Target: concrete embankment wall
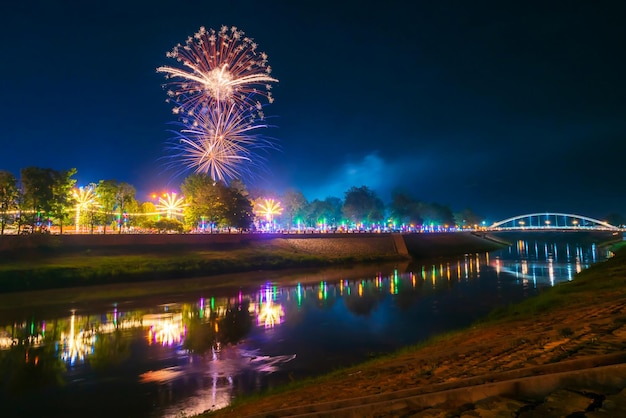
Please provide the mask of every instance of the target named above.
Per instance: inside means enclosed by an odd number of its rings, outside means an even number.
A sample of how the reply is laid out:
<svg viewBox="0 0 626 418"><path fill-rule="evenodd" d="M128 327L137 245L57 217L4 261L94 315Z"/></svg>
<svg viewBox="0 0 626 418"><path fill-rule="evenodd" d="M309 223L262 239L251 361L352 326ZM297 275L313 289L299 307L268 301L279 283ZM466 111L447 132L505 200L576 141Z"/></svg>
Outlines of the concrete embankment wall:
<svg viewBox="0 0 626 418"><path fill-rule="evenodd" d="M452 233L411 234L402 235L410 255L416 258L429 258L441 256L449 256L470 253L483 252L495 250L507 246L502 242L498 242L490 239L486 236L473 234L468 232L456 232Z"/></svg>
<svg viewBox="0 0 626 418"><path fill-rule="evenodd" d="M270 242L274 244L278 243L297 252L322 255L344 256L349 255L385 255L396 254L401 256L426 257L452 255L490 250L499 246L486 239L466 233L404 234L233 234L145 234L69 235L44 235L0 236L0 252L47 248L72 249L91 249L111 247L147 248L165 246L173 246L177 248L205 246L214 249L226 249L244 245L263 245Z"/></svg>
<svg viewBox="0 0 626 418"><path fill-rule="evenodd" d="M285 235L274 239L274 243L281 242L297 253L302 253L333 257L334 256L379 256L398 255L409 256L405 248L398 248L396 238L390 234L316 234L305 237ZM402 239L399 240L403 243Z"/></svg>

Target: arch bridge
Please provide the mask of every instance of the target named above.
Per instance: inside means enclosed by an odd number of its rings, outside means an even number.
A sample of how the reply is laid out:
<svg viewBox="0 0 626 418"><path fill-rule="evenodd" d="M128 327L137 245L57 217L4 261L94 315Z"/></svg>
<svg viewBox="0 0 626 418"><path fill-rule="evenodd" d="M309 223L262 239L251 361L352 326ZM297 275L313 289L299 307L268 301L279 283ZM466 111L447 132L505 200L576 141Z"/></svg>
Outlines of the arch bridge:
<svg viewBox="0 0 626 418"><path fill-rule="evenodd" d="M603 221L585 216L575 214L555 213L546 212L544 213L536 213L520 215L496 222L486 229L493 230L592 230L615 231L620 231L623 229Z"/></svg>

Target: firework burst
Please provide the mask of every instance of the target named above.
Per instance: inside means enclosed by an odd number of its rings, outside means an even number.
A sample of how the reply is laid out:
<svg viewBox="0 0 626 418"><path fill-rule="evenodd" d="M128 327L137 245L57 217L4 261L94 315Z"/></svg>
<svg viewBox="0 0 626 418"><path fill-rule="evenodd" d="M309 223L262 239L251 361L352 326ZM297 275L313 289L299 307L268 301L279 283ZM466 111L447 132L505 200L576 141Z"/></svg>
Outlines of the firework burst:
<svg viewBox="0 0 626 418"><path fill-rule="evenodd" d="M212 29L207 30L203 27L192 37L188 38L184 45L179 44L168 53L167 57L176 59L183 68L164 66L157 68L157 72L165 73L169 83L168 95L175 104L174 113L186 113L193 114L204 108L211 108L215 103L226 102L234 102L247 109L257 109L262 106L259 97L264 97L269 103L273 102L270 83L279 81L270 76L271 68L267 63L267 54L257 51L257 44L234 26L230 28L224 26L217 32Z"/></svg>
<svg viewBox="0 0 626 418"><path fill-rule="evenodd" d="M168 82L168 101L175 103L173 110L179 117L180 130L175 140L169 144L172 166L184 167L181 172L191 170L195 172L208 174L215 180L226 180L241 177L242 172L251 173L250 167L257 167L262 159L254 152L261 148L275 147L273 143L257 133L257 129L269 127L261 122L264 118L262 100L272 104L271 83L279 81L270 76L271 68L267 63L267 54L257 52L257 45L240 30L223 26L217 33L214 29L207 30L203 27L183 45L178 45L166 56L175 59L181 64L180 68L164 66L157 68L157 72L164 73Z"/></svg>
<svg viewBox="0 0 626 418"><path fill-rule="evenodd" d="M258 129L264 128L268 125L258 123L252 116L245 112L240 111L235 104L225 105L217 105L203 113L190 118L183 118L181 122L182 128L175 139L170 144L169 148L172 152L173 164L177 165L182 164L183 171L191 170L197 173L207 173L215 180L226 181L240 177L243 171L250 174L250 168L256 166L262 161L261 156L255 151L275 146L271 141L254 132Z"/></svg>

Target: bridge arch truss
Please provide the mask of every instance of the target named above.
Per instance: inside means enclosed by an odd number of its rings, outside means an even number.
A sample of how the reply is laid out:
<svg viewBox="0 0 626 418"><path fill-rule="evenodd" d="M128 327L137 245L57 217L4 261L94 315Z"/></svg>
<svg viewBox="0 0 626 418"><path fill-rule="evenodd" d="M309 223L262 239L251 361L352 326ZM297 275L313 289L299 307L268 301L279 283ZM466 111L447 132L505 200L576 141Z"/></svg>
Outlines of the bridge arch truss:
<svg viewBox="0 0 626 418"><path fill-rule="evenodd" d="M546 213L536 213L520 215L496 222L489 227L489 229L496 230L545 230L549 229L568 230L578 230L582 229L589 230L612 230L619 231L621 229L604 221L576 214L556 213L544 212Z"/></svg>

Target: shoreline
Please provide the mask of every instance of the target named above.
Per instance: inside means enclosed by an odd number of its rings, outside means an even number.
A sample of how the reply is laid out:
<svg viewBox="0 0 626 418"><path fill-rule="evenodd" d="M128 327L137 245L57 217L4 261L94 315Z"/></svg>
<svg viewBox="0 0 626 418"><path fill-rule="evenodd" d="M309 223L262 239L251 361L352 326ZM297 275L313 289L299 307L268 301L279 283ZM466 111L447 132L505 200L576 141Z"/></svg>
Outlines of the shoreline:
<svg viewBox="0 0 626 418"><path fill-rule="evenodd" d="M612 407L626 412L626 378L623 373L626 361L626 243L622 243L612 258L580 272L573 281L561 284L536 297L497 312L468 328L435 337L419 345L403 349L393 354L303 382L297 382L270 392L237 400L228 407L198 415L201 417L255 417L296 415L346 417L356 416L373 417L419 416L423 417L474 416L481 416L480 411L500 410L504 416L584 416L585 409L596 403L593 416L618 416L610 413Z"/></svg>
<svg viewBox="0 0 626 418"><path fill-rule="evenodd" d="M125 235L117 236L63 236L11 237L0 241L0 262L0 294L123 283L147 283L165 280L176 280L261 270L277 270L299 268L320 268L357 263L372 263L401 262L437 256L452 256L467 253L485 252L504 247L504 244L466 233L440 233L436 234L419 234L403 236L398 234L274 234L218 234L203 236L168 235L160 236Z"/></svg>
<svg viewBox="0 0 626 418"><path fill-rule="evenodd" d="M417 347L411 347L390 355L325 376L297 383L274 392L240 400L230 407L201 416L288 416L296 410L325 409L327 415L338 416L332 408L343 408L364 396L379 400L389 408L388 402L408 387L421 387L434 393L447 384L460 385L458 390L465 390L468 381L493 381L506 372L523 374L544 364L559 363L570 359L593 362L597 355L580 356L591 346L609 357L619 350L626 352L626 305L626 256L626 248L623 243L615 257L582 272L574 281L558 286L530 301L499 312L467 329L436 337ZM36 304L37 297L51 302L56 296L75 291L74 300L100 299L115 287L146 296L145 287L169 283L178 291L185 282L190 292L198 288L253 284L255 280L238 279L228 272L201 277L158 281L142 281L46 290L34 292L0 293L0 299L12 304L7 310ZM229 257L237 262L243 254L253 254L276 258L276 252L289 248L290 253L308 260L309 253L299 252L283 240L279 245L263 244L265 252L256 250L250 253L250 248L207 249L166 247L148 253L158 258L171 255L175 257L190 253L219 260ZM127 249L106 248L81 255L89 260L99 257L121 260L128 256ZM324 269L342 266L336 257L328 264L307 269L323 274ZM291 271L274 264L271 269L263 269L265 273L279 275ZM592 317L595 324L604 324L590 330L586 322L580 320L582 314L584 318ZM391 263L411 262L412 258L401 257ZM593 312L593 304L602 311L602 315ZM390 416L384 410L375 416ZM612 334L617 329L617 335L606 334L607 326ZM506 364L514 357L518 364ZM603 340L600 348L595 341ZM456 407L449 403L448 411ZM607 276L610 280L596 280ZM481 364L492 364L488 369ZM571 323L577 317L580 323ZM570 349L576 344L582 348ZM554 356L539 359L547 354ZM64 251L56 250L54 256ZM502 362L496 364L493 357Z"/></svg>

